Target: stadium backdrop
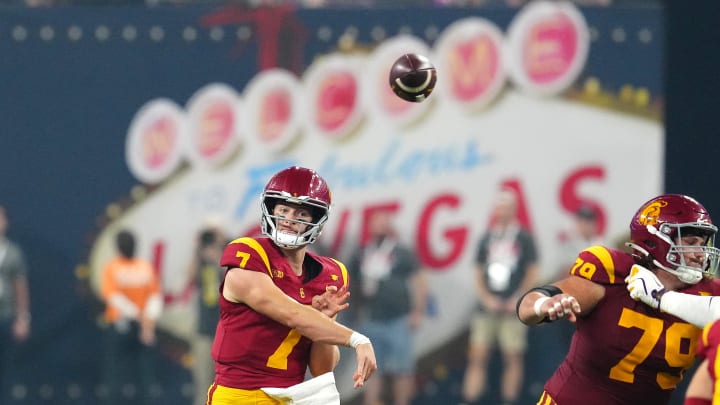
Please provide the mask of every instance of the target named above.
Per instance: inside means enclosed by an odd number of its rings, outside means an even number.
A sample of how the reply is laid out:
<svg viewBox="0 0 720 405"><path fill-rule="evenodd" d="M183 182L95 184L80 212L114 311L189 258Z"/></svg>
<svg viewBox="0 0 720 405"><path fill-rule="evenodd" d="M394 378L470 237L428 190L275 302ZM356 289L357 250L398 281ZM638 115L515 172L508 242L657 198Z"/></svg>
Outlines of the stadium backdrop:
<svg viewBox="0 0 720 405"><path fill-rule="evenodd" d="M192 328L191 297L185 273L196 231L208 221L220 221L229 235L255 232L259 214L258 192L271 172L293 163L314 167L330 182L335 200L331 220L321 240L324 248L343 259L349 247L363 237L363 217L376 208L395 212L401 236L414 246L430 274L433 300L417 346L419 356L430 358L463 335L473 303L472 262L476 240L487 224L492 196L502 185L519 190L523 218L539 242L543 275L549 277L557 263L557 236L569 226L572 209L584 202L597 208L607 240L622 239L632 210L662 188L664 150L662 73L663 31L661 8L555 8L542 1L524 9L413 8L351 9L244 9L233 5L170 7L117 6L110 8L0 9L0 82L2 132L0 199L11 215L11 235L24 246L32 272L34 335L23 347L9 380L15 392L9 403L95 403L102 350L96 280L102 264L112 253L111 232L125 225L139 232L141 254L157 263L166 293L166 311L161 321L162 390L168 403L183 403L189 392L188 358L184 342ZM406 49L428 54L439 69L437 90L426 103L410 105L392 97L387 88L387 65ZM444 380L455 364L429 366L424 380ZM351 398L345 366L337 379L346 398ZM435 403L431 386L425 383L427 403Z"/></svg>

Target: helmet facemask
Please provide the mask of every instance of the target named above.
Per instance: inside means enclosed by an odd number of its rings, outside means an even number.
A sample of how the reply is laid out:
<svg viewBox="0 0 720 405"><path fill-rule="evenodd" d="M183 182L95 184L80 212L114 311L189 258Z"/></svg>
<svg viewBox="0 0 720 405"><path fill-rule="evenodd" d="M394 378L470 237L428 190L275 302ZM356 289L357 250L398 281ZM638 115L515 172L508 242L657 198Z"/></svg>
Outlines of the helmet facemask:
<svg viewBox="0 0 720 405"><path fill-rule="evenodd" d="M324 225L327 221L329 208L321 201L317 201L305 196L301 197L294 197L287 192L279 191L265 191L262 197L262 212L261 225L262 233L270 238L279 246L288 249L294 249L306 245L314 243L321 233ZM312 214L312 218L313 222L309 222L295 219L291 219L281 216L272 214L274 208L277 203L284 203L309 207ZM277 223L281 220L304 226L304 231L300 231L293 233L278 230Z"/></svg>
<svg viewBox="0 0 720 405"><path fill-rule="evenodd" d="M720 259L720 250L713 245L717 228L713 224L695 222L678 224L668 223L661 224L659 229L649 225L648 232L658 237L662 242L668 244L667 253L663 261L654 258L653 263L664 270L676 276L681 281L688 284L695 284L701 280L705 274L714 275L717 270ZM703 245L683 245L683 238L689 236L700 236L706 238ZM702 254L703 258L700 266L686 261L686 255L697 255Z"/></svg>

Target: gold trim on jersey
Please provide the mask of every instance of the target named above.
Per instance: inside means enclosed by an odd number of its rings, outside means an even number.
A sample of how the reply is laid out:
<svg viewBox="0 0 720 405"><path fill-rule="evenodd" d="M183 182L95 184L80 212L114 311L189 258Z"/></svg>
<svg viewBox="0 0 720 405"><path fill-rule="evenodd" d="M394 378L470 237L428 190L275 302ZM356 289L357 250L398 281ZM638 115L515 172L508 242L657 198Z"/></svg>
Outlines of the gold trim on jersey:
<svg viewBox="0 0 720 405"><path fill-rule="evenodd" d="M546 392L548 391L543 391L541 396L536 405L556 405L556 403L552 397Z"/></svg>
<svg viewBox="0 0 720 405"><path fill-rule="evenodd" d="M340 268L343 279L343 286L347 286L348 282L348 272L346 267L343 263L336 259L332 258L331 258L339 267Z"/></svg>
<svg viewBox="0 0 720 405"><path fill-rule="evenodd" d="M260 257L265 265L268 272L271 277L274 276L271 268L269 258L266 251L258 241L252 238L248 237L242 237L229 242L232 244L238 243L243 244L254 250Z"/></svg>
<svg viewBox="0 0 720 405"><path fill-rule="evenodd" d="M720 402L720 379L716 376L720 375L720 361L716 352L715 358L707 360L712 361L712 365L714 372L715 377L713 382L714 384L712 397L712 404L716 404Z"/></svg>
<svg viewBox="0 0 720 405"><path fill-rule="evenodd" d="M708 337L711 328L713 324L712 322L710 323L709 323L703 328L702 333L702 340L705 346L706 345L707 346L709 344Z"/></svg>
<svg viewBox="0 0 720 405"><path fill-rule="evenodd" d="M615 280L615 270L613 258L607 248L597 245L599 246L593 246L585 250L586 251L594 255L602 264L608 276L608 278L611 284L614 284Z"/></svg>

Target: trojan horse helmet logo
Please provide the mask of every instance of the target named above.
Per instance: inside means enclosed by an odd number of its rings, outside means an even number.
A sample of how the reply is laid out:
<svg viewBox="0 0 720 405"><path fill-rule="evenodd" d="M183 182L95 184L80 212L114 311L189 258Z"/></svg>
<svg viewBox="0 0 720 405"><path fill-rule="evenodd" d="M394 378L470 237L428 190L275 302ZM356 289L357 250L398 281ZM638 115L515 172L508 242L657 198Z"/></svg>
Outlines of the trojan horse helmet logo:
<svg viewBox="0 0 720 405"><path fill-rule="evenodd" d="M662 209L669 204L665 201L661 200L659 201L655 201L649 204L642 209L640 214L637 220L643 225L656 225L657 221Z"/></svg>

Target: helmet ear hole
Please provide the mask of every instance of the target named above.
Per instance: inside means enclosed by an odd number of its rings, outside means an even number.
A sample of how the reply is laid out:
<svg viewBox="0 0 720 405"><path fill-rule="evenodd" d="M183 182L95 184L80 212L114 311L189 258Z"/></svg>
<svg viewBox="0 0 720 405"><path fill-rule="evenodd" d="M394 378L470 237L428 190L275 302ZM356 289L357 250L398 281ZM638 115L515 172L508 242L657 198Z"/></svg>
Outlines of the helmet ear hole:
<svg viewBox="0 0 720 405"><path fill-rule="evenodd" d="M311 207L312 223L317 224L320 220L326 213L327 212L323 209L316 207Z"/></svg>
<svg viewBox="0 0 720 405"><path fill-rule="evenodd" d="M658 267L654 265L652 256L644 256L642 257L636 256L638 259L638 264L639 264L644 267L650 269Z"/></svg>
<svg viewBox="0 0 720 405"><path fill-rule="evenodd" d="M280 201L279 199L275 198L266 197L264 201L264 203L266 207L269 214L273 213L275 207Z"/></svg>

